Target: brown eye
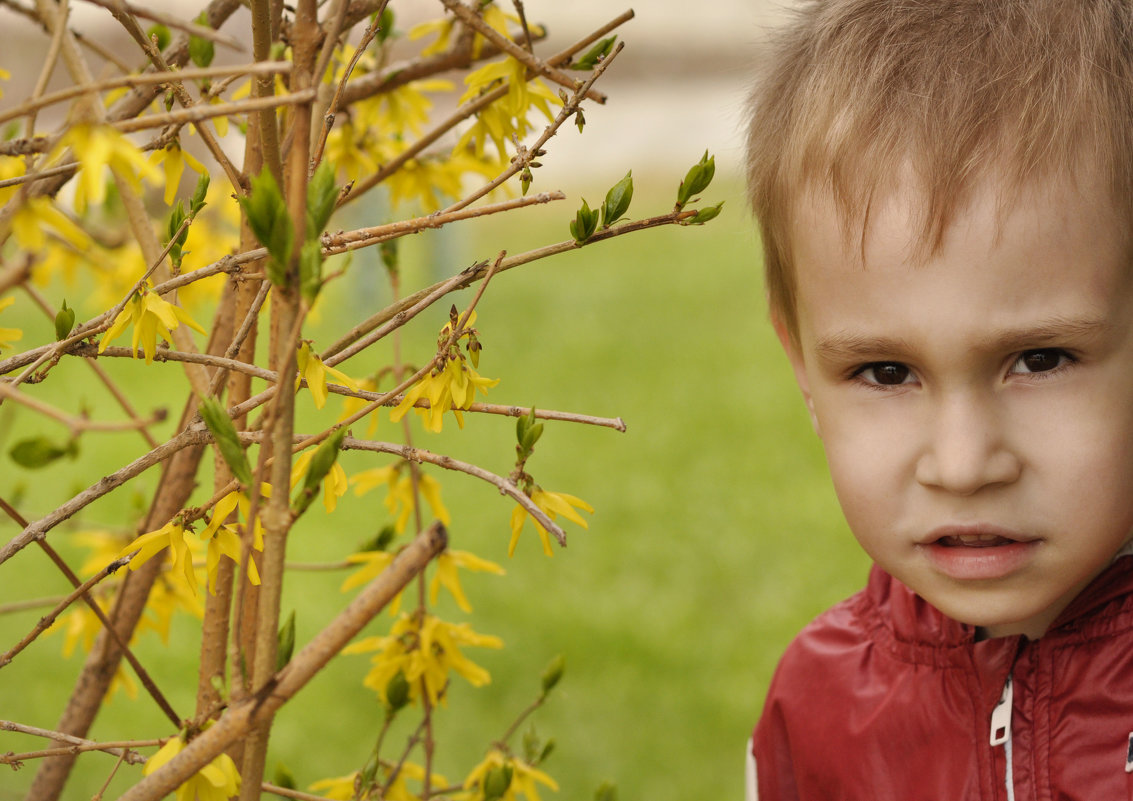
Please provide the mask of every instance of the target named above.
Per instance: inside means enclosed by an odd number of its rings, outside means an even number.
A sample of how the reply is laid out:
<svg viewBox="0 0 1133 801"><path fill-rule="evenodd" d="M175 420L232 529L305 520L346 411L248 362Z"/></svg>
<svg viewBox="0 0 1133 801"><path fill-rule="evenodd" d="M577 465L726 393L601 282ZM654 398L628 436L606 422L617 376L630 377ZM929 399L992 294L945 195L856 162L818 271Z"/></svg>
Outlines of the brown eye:
<svg viewBox="0 0 1133 801"><path fill-rule="evenodd" d="M903 384L907 382L910 376L910 369L905 364L890 362L870 364L859 373L870 383L888 386Z"/></svg>
<svg viewBox="0 0 1133 801"><path fill-rule="evenodd" d="M1017 372L1037 373L1050 371L1062 365L1066 355L1062 350L1054 348L1026 351L1020 356L1017 362Z"/></svg>

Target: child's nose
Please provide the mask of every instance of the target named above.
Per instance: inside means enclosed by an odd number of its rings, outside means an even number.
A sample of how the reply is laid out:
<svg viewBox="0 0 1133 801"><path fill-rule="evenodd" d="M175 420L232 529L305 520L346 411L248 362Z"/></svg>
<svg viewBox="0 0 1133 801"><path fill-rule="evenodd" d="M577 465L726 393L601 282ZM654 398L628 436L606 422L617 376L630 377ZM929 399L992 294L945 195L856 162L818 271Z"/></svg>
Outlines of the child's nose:
<svg viewBox="0 0 1133 801"><path fill-rule="evenodd" d="M938 488L957 495L971 495L988 486L1010 484L1019 477L1021 462L1009 446L1001 411L990 397L977 397L976 393L958 392L940 399L929 411L931 419L926 422L926 433L923 449L916 464L916 480L924 486Z"/></svg>

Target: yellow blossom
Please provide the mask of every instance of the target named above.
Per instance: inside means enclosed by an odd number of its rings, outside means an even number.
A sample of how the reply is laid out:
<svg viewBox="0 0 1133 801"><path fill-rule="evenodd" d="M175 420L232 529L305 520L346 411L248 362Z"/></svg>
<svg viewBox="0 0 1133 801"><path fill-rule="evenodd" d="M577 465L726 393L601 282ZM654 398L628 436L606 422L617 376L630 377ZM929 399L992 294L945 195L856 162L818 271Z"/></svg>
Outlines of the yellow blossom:
<svg viewBox="0 0 1133 801"><path fill-rule="evenodd" d="M422 781L425 774L423 767L413 762L402 762L397 776L381 798L385 801L419 801L419 797L407 789L406 780ZM319 792L326 798L332 801L350 801L355 798L355 784L360 774L356 771L344 776L321 780L311 784L308 789ZM361 788L360 801L378 801L378 789L388 781L392 771L392 766L383 765L381 770L386 780L380 782L375 777L375 786ZM443 775L433 772L431 778L431 787L435 788L448 786L448 781Z"/></svg>
<svg viewBox="0 0 1133 801"><path fill-rule="evenodd" d="M531 501L553 521L559 514L584 528L589 528L586 521L574 509L579 508L591 513L595 510L591 505L576 497L565 493L546 491L536 487L530 494ZM522 505L517 505L511 516L511 538L508 549L509 556L513 555L525 521L529 513ZM532 519L541 540L544 552L548 556L554 556L547 530L534 517Z"/></svg>
<svg viewBox="0 0 1133 801"><path fill-rule="evenodd" d="M0 68L0 80L8 80L11 76L10 72L4 69ZM3 93L4 92L0 91L0 98L3 98Z"/></svg>
<svg viewBox="0 0 1133 801"><path fill-rule="evenodd" d="M416 24L408 33L408 39L413 40L433 34L437 35L436 40L421 50L421 56L437 54L445 51L448 47L455 20L450 18ZM500 33L510 38L507 28L508 21L520 24L519 17L505 12L496 5L492 4L482 8L481 13L483 21ZM479 57L486 39L478 33L473 38L472 53L474 59ZM532 35L542 35L543 29L538 26L531 26Z"/></svg>
<svg viewBox="0 0 1133 801"><path fill-rule="evenodd" d="M460 584L458 573L458 567L477 572L488 572L500 575L505 574L505 570L499 565L465 551L444 550L436 560L436 572L430 584L430 602L435 605L438 599L440 587L443 585L450 592L460 608L466 612L471 612L471 607Z"/></svg>
<svg viewBox="0 0 1133 801"><path fill-rule="evenodd" d="M22 339L23 333L21 329L14 328L0 327L0 350L7 347L12 347L11 343ZM0 298L0 310L3 310L14 303L14 297Z"/></svg>
<svg viewBox="0 0 1133 801"><path fill-rule="evenodd" d="M32 197L17 208L11 219L12 232L21 248L30 252L42 252L48 244L47 232L52 232L81 252L91 247L92 242L87 233L54 205L50 198L44 197Z"/></svg>
<svg viewBox="0 0 1133 801"><path fill-rule="evenodd" d="M156 352L156 339L159 334L167 343L171 342L171 330L177 328L182 321L195 330L203 334L208 333L182 309L162 299L155 293L144 287L134 294L123 308L101 340L98 351L102 353L111 341L121 334L129 323L133 325L131 346L134 359L140 340L147 363L151 363Z"/></svg>
<svg viewBox="0 0 1133 801"><path fill-rule="evenodd" d="M152 557L168 547L172 554L171 560L172 564L171 581L183 581L195 596L197 592L197 579L192 562L192 557L184 537L184 530L181 518L177 517L157 530L146 533L137 538L119 552L118 559L136 551L128 564L129 570L136 570Z"/></svg>
<svg viewBox="0 0 1133 801"><path fill-rule="evenodd" d="M176 198L177 193L186 164L199 175L203 175L206 171L203 165L194 157L182 148L178 140L174 140L163 149L153 151L150 156L148 162L153 167L161 167L163 171L165 186L163 201L167 206L171 206Z"/></svg>
<svg viewBox="0 0 1133 801"><path fill-rule="evenodd" d="M508 57L500 61L490 63L468 74L465 79L467 89L460 99L462 104L473 99L499 82L506 82L508 93L477 113L477 120L461 137L454 148L455 153L465 152L471 143L477 156L483 154L486 140L491 139L501 157L505 154L505 143L515 137L523 139L532 127L527 118L531 108L536 108L549 120L555 119L550 105L562 106L562 100L538 78L528 81L526 66L514 58Z"/></svg>
<svg viewBox="0 0 1133 801"><path fill-rule="evenodd" d="M297 364L301 379L305 379L317 409L322 409L325 405L327 397L327 373L333 376L343 385L353 390L357 390L357 383L344 373L332 367L326 366L318 355L312 352L309 342L303 341L300 346L297 353ZM300 379L296 379L296 388L298 388Z"/></svg>
<svg viewBox="0 0 1133 801"><path fill-rule="evenodd" d="M379 168L376 160L370 155L369 138L372 134L363 126L355 125L354 121L348 120L333 129L328 136L325 148L325 159L336 166L340 174L350 181L357 181L361 178L377 172Z"/></svg>
<svg viewBox="0 0 1133 801"><path fill-rule="evenodd" d="M498 383L500 379L488 379L481 376L461 359L448 359L440 371L435 370L426 375L406 392L401 402L391 411L390 420L397 423L418 400L424 399L429 402L428 408L416 408L426 430L438 433L442 431L444 412L452 410L460 428L464 428L461 410L471 407L477 388L483 394Z"/></svg>
<svg viewBox="0 0 1133 801"><path fill-rule="evenodd" d="M341 422L352 417L371 402L366 399L352 396L344 396L343 410L337 421ZM365 378L356 382L358 390L372 392L377 392L378 384L374 378ZM371 438L375 435L379 422L378 407L369 414L370 421L367 427L367 437Z"/></svg>
<svg viewBox="0 0 1133 801"><path fill-rule="evenodd" d="M344 470L340 463L336 460L331 469L322 482L324 507L328 513L334 512L338 499L346 493L348 488L348 480ZM290 487L292 491L306 475L315 452L313 448L304 452L297 457L292 466Z"/></svg>
<svg viewBox="0 0 1133 801"><path fill-rule="evenodd" d="M490 774L500 775L501 772L510 771L511 775L510 782L502 794L490 796L499 801L516 801L521 794L530 801L540 801L536 783L542 784L557 792L559 787L550 776L519 758L508 756L498 749L493 749L482 762L470 772L463 785L467 792L458 797L463 801L484 801L488 797L485 791L485 784Z"/></svg>
<svg viewBox="0 0 1133 801"><path fill-rule="evenodd" d="M164 643L168 645L173 615L178 611L183 611L199 619L203 618L204 608L196 594L194 586L192 592L183 581L175 579L176 574L172 572L173 566L166 564L158 579L154 584L146 601L145 612L138 625L138 634L150 629L158 634ZM201 547L195 540L189 539L186 543L192 556L195 560Z"/></svg>
<svg viewBox="0 0 1133 801"><path fill-rule="evenodd" d="M240 534L237 528L223 523L238 508L246 522L250 511L250 499L241 491L237 490L227 494L216 503L210 522L201 533L201 539L209 544L206 560L209 593L215 594L216 573L221 555L226 555L238 565L242 548ZM262 552L264 547L263 538L263 528L257 515L253 535L253 548ZM249 581L254 585L260 585L260 577L254 559L250 558L247 568ZM271 497L271 486L266 484L261 484L261 496Z"/></svg>
<svg viewBox="0 0 1133 801"><path fill-rule="evenodd" d="M6 156L0 156L0 181L12 179L24 175L26 171L26 165L24 160L16 157ZM0 188L0 207L4 206L19 190L18 186L14 185Z"/></svg>
<svg viewBox="0 0 1133 801"><path fill-rule="evenodd" d="M430 615L403 613L388 636L366 638L347 647L342 653L378 652L372 658L373 666L364 680L364 685L376 691L383 702L387 702L386 689L391 679L400 671L408 682L410 699L416 701L420 696L423 687L433 705L444 700L443 693L449 681L449 673L456 672L477 687L491 682L489 673L463 656L461 646L502 648L503 644L499 638L474 632L467 624L450 624Z"/></svg>
<svg viewBox="0 0 1133 801"><path fill-rule="evenodd" d="M81 168L75 192L74 205L77 212L83 215L89 203L100 204L105 198L106 188L103 171L108 166L137 191L141 189L140 178L159 181L162 173L149 163L138 148L123 135L110 126L85 123L76 123L69 128L52 152L51 159L55 158L70 147Z"/></svg>
<svg viewBox="0 0 1133 801"><path fill-rule="evenodd" d="M228 755L222 753L202 768L176 790L176 801L226 801L239 792L240 778L236 765ZM148 759L143 769L143 774L148 776L155 772L171 760L185 748L186 742L178 735L166 742L158 752Z"/></svg>
<svg viewBox="0 0 1133 801"><path fill-rule="evenodd" d="M397 465L370 469L357 474L351 480L356 495L360 496L383 483L387 485L387 493L384 504L391 515L395 517L394 527L399 534L404 532L416 504L412 475L404 463ZM451 517L440 496L440 484L433 477L418 471L417 489L424 498L434 517L447 526L451 524ZM401 475L404 467L405 474Z"/></svg>

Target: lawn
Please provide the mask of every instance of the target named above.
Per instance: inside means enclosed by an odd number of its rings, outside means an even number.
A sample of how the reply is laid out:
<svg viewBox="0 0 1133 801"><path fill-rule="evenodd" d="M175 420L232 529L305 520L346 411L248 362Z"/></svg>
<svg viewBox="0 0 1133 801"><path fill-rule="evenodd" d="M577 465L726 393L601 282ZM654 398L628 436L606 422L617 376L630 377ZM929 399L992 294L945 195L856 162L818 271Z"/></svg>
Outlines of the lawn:
<svg viewBox="0 0 1133 801"><path fill-rule="evenodd" d="M480 303L481 374L501 380L488 400L624 418L628 432L550 422L528 468L545 488L576 494L596 507L588 532L568 524L569 546L548 560L528 528L513 559L506 556L511 505L489 487L462 476L442 476L453 545L505 565L506 577L476 574L463 579L475 612L470 617L442 602L442 614L504 639L504 650L469 649L466 655L492 672L494 683L477 691L458 678L438 722L438 770L456 782L536 693L542 666L561 653L568 667L560 688L534 718L540 734L558 743L545 768L562 786L546 798L589 799L601 780L616 781L621 799L669 800L742 798L743 750L781 649L806 621L862 584L867 565L840 518L821 453L764 312L756 244L737 186L710 188L707 200L727 199L724 215L703 228L657 230L589 247L497 276ZM278 719L268 766L285 763L303 788L316 779L348 773L364 761L380 723L380 706L360 682L368 663L364 655L339 657ZM403 252L408 277L442 277L477 260L566 238L576 199L498 220L416 236ZM81 659L60 657L61 636L40 640L3 671L3 718L53 727ZM378 492L357 500L350 495L333 519L318 512L305 517L292 538L292 560L327 560L365 540L387 521ZM448 421L441 436L415 430L415 444L507 474L514 459L514 420L474 416L462 432ZM178 624L167 649L151 636L138 649L179 710L192 708L196 640L192 620ZM317 631L341 603L342 572L291 575L283 609L297 609L299 643ZM354 283L331 292L321 310L317 347L338 337L338 321L353 318L388 297L364 256L351 265ZM0 604L64 590L41 556L27 552L1 568ZM72 491L78 468L64 462L43 470L42 481L20 488L0 479L5 498L19 490L26 515L41 515ZM170 732L145 695L114 699L95 726L95 739L119 738L143 720L156 735ZM131 460L145 445L120 435L93 435L78 463L87 477ZM182 379L175 366L114 365L149 381L134 391L144 407L176 402ZM64 365L74 383L46 382L43 397L86 396L95 413L106 408L79 365ZM81 525L124 525L141 502L126 493L90 509ZM108 775L111 759L90 754L66 797L88 799ZM409 331L403 345L408 361L427 360L442 309ZM632 216L666 211L679 174L671 185L638 185ZM2 451L39 423L6 405L0 412ZM35 611L0 617L0 648L7 648L35 623ZM35 771L33 765L0 778L0 799L19 798ZM349 474L378 462L354 452L343 457ZM33 741L2 734L0 751L27 749ZM138 769L123 769L107 797L130 784ZM385 419L377 437L395 439L401 430ZM344 370L361 376L375 366L347 363ZM0 539L12 537L16 526L2 523ZM600 201L604 186L582 194ZM154 384L154 370L170 374Z"/></svg>

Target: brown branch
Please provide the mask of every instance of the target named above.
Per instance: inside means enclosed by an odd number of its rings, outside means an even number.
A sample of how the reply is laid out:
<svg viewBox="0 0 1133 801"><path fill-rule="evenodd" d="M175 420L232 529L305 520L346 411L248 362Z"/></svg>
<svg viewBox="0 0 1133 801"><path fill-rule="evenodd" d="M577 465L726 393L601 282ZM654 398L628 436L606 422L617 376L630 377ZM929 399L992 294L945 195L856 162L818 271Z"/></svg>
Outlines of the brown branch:
<svg viewBox="0 0 1133 801"><path fill-rule="evenodd" d="M74 748L84 751L101 750L117 756L124 756L129 764L139 764L147 761L144 757L132 751L133 748L147 747L160 744L163 740L146 740L107 742L102 743L70 735L63 732L43 729L5 720L0 720L0 731L8 731L50 739L54 741L68 743ZM79 753L75 751L59 749L67 753Z"/></svg>
<svg viewBox="0 0 1133 801"><path fill-rule="evenodd" d="M158 770L145 777L123 795L118 801L157 801L175 789L248 731L270 719L278 709L298 692L406 586L447 544L447 532L438 521L423 531L400 552L388 568L361 591L349 605L301 650L291 660L256 696L230 707L210 728L188 743L184 749Z"/></svg>
<svg viewBox="0 0 1133 801"><path fill-rule="evenodd" d="M490 41L507 54L538 74L572 91L578 91L583 85L583 81L570 75L540 59L497 31L485 22L480 15L458 0L442 0L446 8L460 18L462 22ZM587 98L604 105L607 99L603 94L587 87L583 90Z"/></svg>
<svg viewBox="0 0 1133 801"><path fill-rule="evenodd" d="M158 23L171 29L183 31L192 36L209 40L230 48L239 52L244 52L245 48L239 40L220 33L212 28L194 23L187 23L175 16L163 12L120 0L86 0L86 1L104 8L116 15L122 12Z"/></svg>

